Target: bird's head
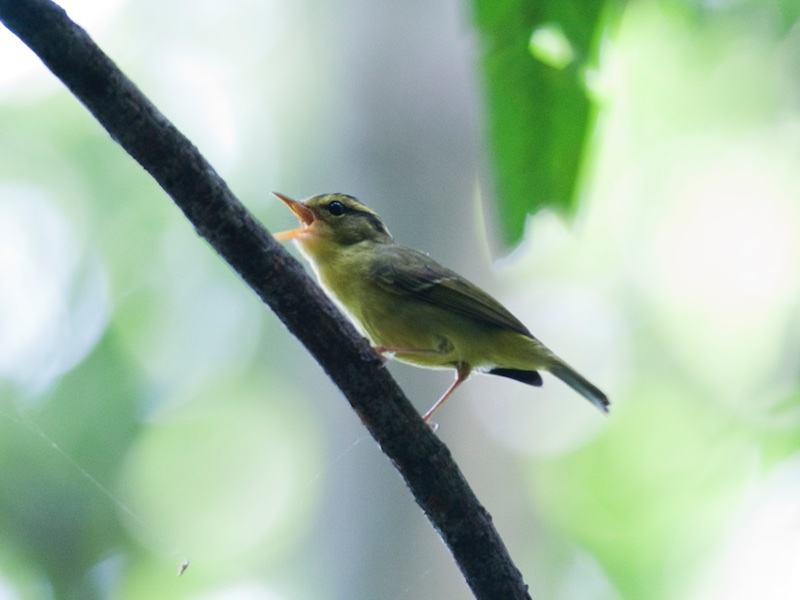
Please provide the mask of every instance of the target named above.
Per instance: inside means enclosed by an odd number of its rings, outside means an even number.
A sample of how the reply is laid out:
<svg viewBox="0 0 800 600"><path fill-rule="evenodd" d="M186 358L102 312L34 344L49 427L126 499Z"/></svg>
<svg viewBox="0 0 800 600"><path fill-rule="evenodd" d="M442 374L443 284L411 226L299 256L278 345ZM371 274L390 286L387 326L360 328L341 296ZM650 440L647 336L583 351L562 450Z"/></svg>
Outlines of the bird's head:
<svg viewBox="0 0 800 600"><path fill-rule="evenodd" d="M299 228L274 234L275 239L282 241L290 239L296 240L300 246L315 258L320 258L319 255L343 247L364 242L386 243L392 240L391 236L376 213L351 196L337 193L314 196L302 202L295 201L281 194L272 192L295 213L301 223Z"/></svg>

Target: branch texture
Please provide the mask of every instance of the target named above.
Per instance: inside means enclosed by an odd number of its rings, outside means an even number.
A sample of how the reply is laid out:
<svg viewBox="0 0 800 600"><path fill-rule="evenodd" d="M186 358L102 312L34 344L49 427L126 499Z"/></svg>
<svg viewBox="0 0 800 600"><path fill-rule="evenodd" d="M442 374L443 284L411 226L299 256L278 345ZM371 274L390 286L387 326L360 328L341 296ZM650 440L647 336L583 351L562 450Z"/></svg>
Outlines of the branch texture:
<svg viewBox="0 0 800 600"><path fill-rule="evenodd" d="M200 235L227 261L308 349L343 393L371 434L401 474L419 504L450 549L475 597L486 600L529 598L527 588L492 523L490 515L477 500L446 447L424 423L367 343L326 297L301 266L271 236L242 205L196 148L174 127L61 8L48 0L0 0L0 20L41 58L44 64L67 86L109 133L161 186L184 213ZM303 315L318 315L312 322Z"/></svg>

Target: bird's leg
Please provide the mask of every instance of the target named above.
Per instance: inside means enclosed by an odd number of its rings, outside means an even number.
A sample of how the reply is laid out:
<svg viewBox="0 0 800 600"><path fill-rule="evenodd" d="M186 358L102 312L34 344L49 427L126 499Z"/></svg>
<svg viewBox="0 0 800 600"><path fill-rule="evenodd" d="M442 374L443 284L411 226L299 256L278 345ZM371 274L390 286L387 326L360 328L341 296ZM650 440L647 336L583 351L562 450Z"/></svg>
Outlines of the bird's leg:
<svg viewBox="0 0 800 600"><path fill-rule="evenodd" d="M460 384L467 380L472 370L469 365L463 363L458 366L456 380L423 416L423 420L428 424L434 413L455 390Z"/></svg>
<svg viewBox="0 0 800 600"><path fill-rule="evenodd" d="M375 352L382 356L382 355L387 354L439 354L443 351L439 349L430 349L412 348L389 346L374 346Z"/></svg>
<svg viewBox="0 0 800 600"><path fill-rule="evenodd" d="M391 346L379 345L372 347L385 362L384 354L447 354L453 350L453 346L446 338L441 337L437 348L420 348L396 346Z"/></svg>
<svg viewBox="0 0 800 600"><path fill-rule="evenodd" d="M373 349L378 355L382 362L382 365L385 366L388 360L385 354L391 354L393 355L399 353L409 354L438 353L438 351L436 350L408 348L389 346L374 346Z"/></svg>

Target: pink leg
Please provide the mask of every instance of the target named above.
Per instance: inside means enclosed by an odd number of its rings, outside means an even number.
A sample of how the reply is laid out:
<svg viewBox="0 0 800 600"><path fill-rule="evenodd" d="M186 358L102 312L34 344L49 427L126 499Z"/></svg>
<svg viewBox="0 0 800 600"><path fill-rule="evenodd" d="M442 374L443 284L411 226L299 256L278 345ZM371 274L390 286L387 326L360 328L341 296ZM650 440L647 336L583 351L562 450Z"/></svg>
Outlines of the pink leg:
<svg viewBox="0 0 800 600"><path fill-rule="evenodd" d="M396 354L441 354L443 350L435 349L431 349L409 348L389 346L373 346L375 352L382 356L382 355L387 353Z"/></svg>
<svg viewBox="0 0 800 600"><path fill-rule="evenodd" d="M456 388L468 378L471 372L471 367L462 364L458 367L456 380L423 416L424 422L429 422L434 413L455 390Z"/></svg>
<svg viewBox="0 0 800 600"><path fill-rule="evenodd" d="M379 356L384 366L388 360L385 354L390 354L394 355L399 353L404 354L441 354L443 350L433 349L429 349L409 348L390 346L374 346L373 349Z"/></svg>

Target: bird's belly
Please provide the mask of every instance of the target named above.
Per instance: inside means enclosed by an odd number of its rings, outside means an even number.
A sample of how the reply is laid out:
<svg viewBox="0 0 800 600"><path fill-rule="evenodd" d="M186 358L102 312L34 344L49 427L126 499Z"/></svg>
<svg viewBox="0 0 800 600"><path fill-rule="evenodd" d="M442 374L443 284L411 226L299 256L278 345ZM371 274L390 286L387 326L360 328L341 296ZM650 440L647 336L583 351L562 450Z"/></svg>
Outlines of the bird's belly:
<svg viewBox="0 0 800 600"><path fill-rule="evenodd" d="M424 303L408 303L408 307L394 305L391 311L382 311L376 306L363 311L360 321L374 345L396 349L393 357L399 361L430 368L457 368L464 365L474 368L490 368L498 366L525 369L532 367L532 339L515 332L482 325L474 320L445 312L440 308Z"/></svg>
<svg viewBox="0 0 800 600"><path fill-rule="evenodd" d="M440 309L417 303L401 303L395 302L388 311L377 304L365 307L357 317L374 345L392 349L395 359L420 366L432 368L448 368L456 366L463 362L461 351L463 345L452 330L452 324L445 323L440 314Z"/></svg>
<svg viewBox="0 0 800 600"><path fill-rule="evenodd" d="M407 352L398 351L393 355L396 360L428 368L459 368L463 366L479 370L488 370L497 367L525 370L534 370L548 367L551 361L552 354L536 340L513 331L483 326L470 319L461 319L452 315L443 320L437 319L435 312L426 316L418 314L409 320L393 318L385 319L380 327L369 333L376 345L411 350Z"/></svg>

